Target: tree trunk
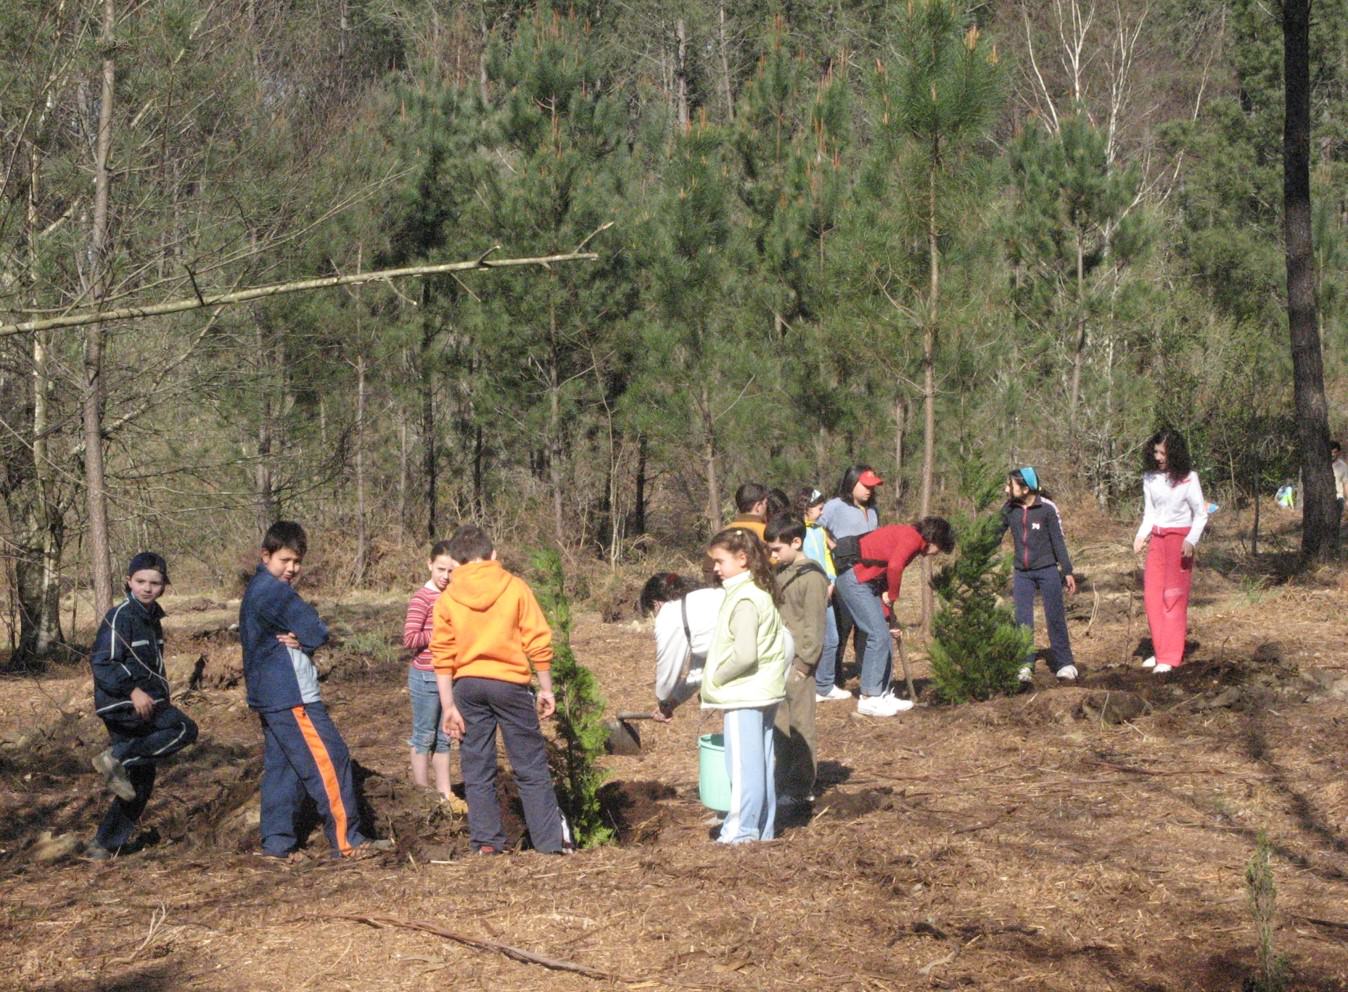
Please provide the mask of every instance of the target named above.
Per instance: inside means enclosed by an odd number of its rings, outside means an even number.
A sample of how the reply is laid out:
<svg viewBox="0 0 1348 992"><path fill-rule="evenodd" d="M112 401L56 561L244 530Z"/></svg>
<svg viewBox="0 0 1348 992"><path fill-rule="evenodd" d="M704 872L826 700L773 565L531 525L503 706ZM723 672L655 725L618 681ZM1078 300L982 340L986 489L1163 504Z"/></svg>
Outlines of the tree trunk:
<svg viewBox="0 0 1348 992"><path fill-rule="evenodd" d="M1069 395L1069 446L1074 455L1079 448L1077 439L1080 387L1086 342L1086 320L1084 296L1084 246L1079 233L1076 239L1076 265L1075 278L1076 284L1073 356Z"/></svg>
<svg viewBox="0 0 1348 992"><path fill-rule="evenodd" d="M423 311L420 365L422 405L421 411L423 456L423 472L427 505L426 537L431 541L437 540L438 517L437 498L437 461L432 350L435 336L435 327L433 319L429 314L427 305L430 301L429 288L423 284L422 299Z"/></svg>
<svg viewBox="0 0 1348 992"><path fill-rule="evenodd" d="M562 489L562 458L563 454L560 398L561 382L557 345L557 331L555 298L549 301L549 342L550 346L548 376L549 421L547 445L549 485L551 489L555 536L559 546L564 543L565 529Z"/></svg>
<svg viewBox="0 0 1348 992"><path fill-rule="evenodd" d="M475 424L474 431L472 476L473 493L472 504L475 513L479 519L485 517L485 494L484 489L485 449L483 429L480 424Z"/></svg>
<svg viewBox="0 0 1348 992"><path fill-rule="evenodd" d="M259 538L277 517L274 469L274 452L276 404L276 385L271 377L275 361L275 347L271 341L261 314L254 313L255 335L259 365L258 369L262 383L262 399L257 431L257 459L254 471L254 501L257 529Z"/></svg>
<svg viewBox="0 0 1348 992"><path fill-rule="evenodd" d="M719 30L719 50L722 90L726 108L726 120L733 123L735 116L732 86L728 58L728 44L726 34L726 17L724 0L720 0L718 4Z"/></svg>
<svg viewBox="0 0 1348 992"><path fill-rule="evenodd" d="M893 500L896 506L900 504L903 493L904 447L907 424L909 413L909 405L906 397L900 395L895 402L895 469L892 482Z"/></svg>
<svg viewBox="0 0 1348 992"><path fill-rule="evenodd" d="M396 515L399 542L406 533L407 527L406 511L409 467L409 454L408 435L406 419L400 412L399 421L399 447L397 508Z"/></svg>
<svg viewBox="0 0 1348 992"><path fill-rule="evenodd" d="M647 451L647 443L644 435L638 435L637 463L635 483L635 501L633 513L633 522L635 534L645 534L646 528Z"/></svg>
<svg viewBox="0 0 1348 992"><path fill-rule="evenodd" d="M935 423L935 354L939 329L940 279L940 255L937 210L937 177L940 161L940 147L939 138L933 139L928 175L928 219L927 230L929 261L929 292L923 344L924 442L919 516L929 515L934 475ZM929 637L934 609L934 599L931 581L930 557L922 556L922 630Z"/></svg>
<svg viewBox="0 0 1348 992"><path fill-rule="evenodd" d="M717 451L712 401L708 384L704 380L701 385L700 400L701 431L703 436L703 458L707 489L706 517L711 533L714 534L720 530L722 522L716 460Z"/></svg>
<svg viewBox="0 0 1348 992"><path fill-rule="evenodd" d="M365 441L364 434L367 398L366 358L362 355L356 359L357 389L354 460L356 496L356 551L353 569L353 584L358 587L364 582L368 556L368 535L366 513Z"/></svg>
<svg viewBox="0 0 1348 992"><path fill-rule="evenodd" d="M82 417L85 449L84 464L91 571L96 613L101 616L112 606L113 595L102 425L104 394L103 368L104 324L99 322L91 325L86 335L83 363ZM115 22L114 0L104 0L99 44L103 54L98 130L96 144L94 212L90 246L91 265L90 284L95 309L101 309L106 295L108 279L110 177L108 168L112 131L112 115L116 70L113 30Z"/></svg>
<svg viewBox="0 0 1348 992"><path fill-rule="evenodd" d="M1283 0L1285 100L1284 159L1284 209L1289 327L1293 364L1294 398L1303 485L1302 554L1307 560L1326 556L1334 548L1335 501L1329 451L1328 415L1323 378L1323 358L1317 322L1309 172L1310 138L1309 24L1311 0Z"/></svg>
<svg viewBox="0 0 1348 992"><path fill-rule="evenodd" d="M687 131L690 124L688 98L688 80L686 63L687 35L685 20L681 17L676 20L676 41L675 92L678 132L682 134Z"/></svg>

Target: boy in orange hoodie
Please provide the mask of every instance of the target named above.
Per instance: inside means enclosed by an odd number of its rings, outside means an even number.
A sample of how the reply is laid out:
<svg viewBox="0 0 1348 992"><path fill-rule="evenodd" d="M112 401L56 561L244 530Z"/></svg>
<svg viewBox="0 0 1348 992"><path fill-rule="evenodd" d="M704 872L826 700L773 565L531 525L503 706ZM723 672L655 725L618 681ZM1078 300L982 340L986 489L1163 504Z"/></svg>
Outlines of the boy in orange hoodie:
<svg viewBox="0 0 1348 992"><path fill-rule="evenodd" d="M547 749L539 721L555 712L550 670L553 653L550 628L529 586L498 563L490 536L472 524L460 526L449 540L448 554L454 565L451 584L435 603L430 651L443 711L443 730L460 743L460 760L468 808L470 847L479 854L501 854L505 845L497 794L496 730L499 725L516 782L533 848L544 853L564 852L564 828L548 766ZM535 673L540 684L537 699L529 688Z"/></svg>

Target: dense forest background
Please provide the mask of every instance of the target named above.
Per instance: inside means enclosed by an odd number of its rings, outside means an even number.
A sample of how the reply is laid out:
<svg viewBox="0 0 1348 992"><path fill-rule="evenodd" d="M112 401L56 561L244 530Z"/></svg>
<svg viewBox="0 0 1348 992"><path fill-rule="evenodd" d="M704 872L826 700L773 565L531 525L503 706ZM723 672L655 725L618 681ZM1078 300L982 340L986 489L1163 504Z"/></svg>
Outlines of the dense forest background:
<svg viewBox="0 0 1348 992"><path fill-rule="evenodd" d="M954 506L970 464L1036 463L1057 493L1112 507L1135 502L1141 440L1162 422L1185 430L1209 491L1235 502L1297 476L1282 242L1282 36L1277 5L1259 0L993 0L956 7L906 2L590 2L564 6L434 0L5 0L0 18L0 319L7 322L418 263L594 250L598 261L374 283L156 318L0 336L1 537L13 659L47 653L62 642L60 594L91 580L91 549L105 544L118 563L143 545L163 550L182 577L224 585L271 518L298 517L324 542L327 578L347 586L381 582L380 564L474 516L510 543L556 543L570 558L622 563L692 547L723 519L739 481L832 489L846 464L865 460L886 475L885 519ZM1348 0L1316 0L1311 39L1313 227L1331 431L1343 432L1348 381ZM106 491L89 498L89 453L102 454Z"/></svg>

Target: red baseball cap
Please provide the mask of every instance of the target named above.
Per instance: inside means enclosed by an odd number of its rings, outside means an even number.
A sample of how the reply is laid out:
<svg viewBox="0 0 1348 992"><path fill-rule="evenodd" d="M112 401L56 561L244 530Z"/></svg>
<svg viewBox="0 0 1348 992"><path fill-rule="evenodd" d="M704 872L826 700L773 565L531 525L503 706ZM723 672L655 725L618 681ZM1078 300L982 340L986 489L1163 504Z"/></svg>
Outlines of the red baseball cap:
<svg viewBox="0 0 1348 992"><path fill-rule="evenodd" d="M870 488L873 488L884 484L884 480L877 475L874 471L866 470L859 475L858 482Z"/></svg>

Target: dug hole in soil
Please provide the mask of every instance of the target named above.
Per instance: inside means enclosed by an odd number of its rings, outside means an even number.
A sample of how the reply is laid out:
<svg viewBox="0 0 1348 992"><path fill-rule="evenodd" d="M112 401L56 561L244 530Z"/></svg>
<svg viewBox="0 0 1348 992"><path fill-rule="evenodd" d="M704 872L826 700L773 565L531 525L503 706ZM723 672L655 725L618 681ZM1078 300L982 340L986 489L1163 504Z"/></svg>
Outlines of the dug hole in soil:
<svg viewBox="0 0 1348 992"><path fill-rule="evenodd" d="M354 864L331 862L313 815L302 825L313 860L289 867L255 856L261 731L243 702L230 603L166 604L177 701L203 728L198 744L163 766L143 827L158 841L127 857L95 865L78 856L108 801L87 762L107 741L80 668L4 678L0 695L0 913L1 988L56 990L505 988L875 989L1241 989L1259 962L1244 876L1259 834L1267 835L1278 892L1273 942L1290 967L1289 989L1348 990L1348 775L1348 653L1342 643L1348 587L1334 571L1251 589L1239 574L1260 567L1211 535L1228 568L1198 566L1188 665L1163 678L1137 667L1147 648L1135 562L1122 527L1113 541L1074 550L1085 581L1068 614L1081 680L1062 686L1041 666L1024 694L961 707L935 705L924 653L909 645L922 706L893 720L862 719L846 701L818 706L819 774L814 808L779 817L779 840L729 849L710 842L715 823L697 800L697 735L719 729L716 718L684 706L671 724L643 724L641 753L607 758L603 803L619 843L571 856L468 857L465 819L411 782L407 770L408 699L398 642L404 601L318 604L340 641L321 655L324 697L357 762L363 816L376 835L395 838L396 852ZM578 617L573 647L602 685L610 713L650 707L651 630L618 608ZM502 761L502 807L512 844L524 834L508 766ZM905 584L900 616L915 619L917 583Z"/></svg>

